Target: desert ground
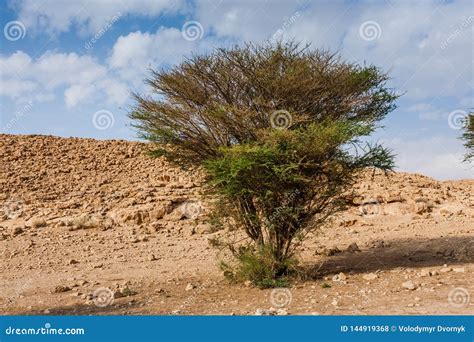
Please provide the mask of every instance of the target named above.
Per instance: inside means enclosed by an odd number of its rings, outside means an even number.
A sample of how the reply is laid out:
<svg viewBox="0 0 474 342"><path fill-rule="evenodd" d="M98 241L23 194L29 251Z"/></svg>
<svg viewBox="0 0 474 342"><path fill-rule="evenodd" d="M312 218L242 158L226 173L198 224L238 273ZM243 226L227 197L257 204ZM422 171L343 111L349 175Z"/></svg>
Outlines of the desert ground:
<svg viewBox="0 0 474 342"><path fill-rule="evenodd" d="M474 180L440 181L418 174L399 173L366 175L354 188L356 195L349 209L302 244L299 251L304 276L295 278L287 290L258 289L248 284L231 284L223 275L218 261L227 257L225 252L215 246L216 239L228 233L225 229L215 230L206 222L207 210L201 182L202 174L195 170L184 171L173 167L162 159L152 159L146 155L147 144L136 142L33 136L0 135L0 314L181 314L231 315L438 314L474 314ZM103 296L110 292L114 297Z"/></svg>

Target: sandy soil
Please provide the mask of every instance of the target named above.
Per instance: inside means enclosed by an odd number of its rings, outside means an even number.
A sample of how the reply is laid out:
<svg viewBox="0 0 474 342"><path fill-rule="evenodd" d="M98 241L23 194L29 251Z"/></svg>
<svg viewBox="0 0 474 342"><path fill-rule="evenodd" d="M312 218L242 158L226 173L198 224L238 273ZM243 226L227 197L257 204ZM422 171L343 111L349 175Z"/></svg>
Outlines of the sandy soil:
<svg viewBox="0 0 474 342"><path fill-rule="evenodd" d="M0 135L0 314L328 314L474 314L474 180L440 182L421 175L401 173L363 178L357 185L353 206L322 231L310 237L299 249L306 280L294 280L290 289L262 290L243 284L228 284L218 266L218 260L226 256L210 243L226 230L213 231L205 222L206 205L202 199L201 176L197 171L186 172L170 167L164 160L148 158L144 153L147 145L133 142L35 136Z"/></svg>

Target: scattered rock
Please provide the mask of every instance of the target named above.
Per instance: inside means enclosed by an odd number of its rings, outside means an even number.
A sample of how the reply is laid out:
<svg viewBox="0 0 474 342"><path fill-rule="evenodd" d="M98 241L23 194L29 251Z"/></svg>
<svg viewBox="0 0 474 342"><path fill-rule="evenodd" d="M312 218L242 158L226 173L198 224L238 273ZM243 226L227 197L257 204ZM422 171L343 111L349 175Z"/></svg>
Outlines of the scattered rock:
<svg viewBox="0 0 474 342"><path fill-rule="evenodd" d="M402 287L408 290L414 290L418 287L411 281L407 281L402 283Z"/></svg>
<svg viewBox="0 0 474 342"><path fill-rule="evenodd" d="M333 276L332 279L334 281L343 281L347 279L347 276L342 272L341 272L338 274Z"/></svg>
<svg viewBox="0 0 474 342"><path fill-rule="evenodd" d="M451 272L453 269L450 267L446 267L446 266L442 268L439 270L439 272L444 273Z"/></svg>
<svg viewBox="0 0 474 342"><path fill-rule="evenodd" d="M53 293L61 293L71 291L71 288L67 286L59 285L54 288Z"/></svg>
<svg viewBox="0 0 474 342"><path fill-rule="evenodd" d="M378 275L374 273L368 273L370 274L365 274L361 277L365 280L369 281L374 280L378 278Z"/></svg>
<svg viewBox="0 0 474 342"><path fill-rule="evenodd" d="M18 235L23 233L24 231L25 230L21 227L17 227L13 228L13 235Z"/></svg>
<svg viewBox="0 0 474 342"><path fill-rule="evenodd" d="M423 277L430 276L432 275L431 271L424 269L423 268L420 272L420 276Z"/></svg>
<svg viewBox="0 0 474 342"><path fill-rule="evenodd" d="M256 316L283 316L288 315L288 313L286 309L284 309L280 308L280 309L271 308L267 310L261 309L257 309L254 314Z"/></svg>
<svg viewBox="0 0 474 342"><path fill-rule="evenodd" d="M47 225L46 221L44 219L40 218L34 218L33 220L32 218L30 225L34 228L39 228L46 227Z"/></svg>
<svg viewBox="0 0 474 342"><path fill-rule="evenodd" d="M361 252L360 248L358 247L357 243L353 243L349 245L346 250L347 252L352 253Z"/></svg>
<svg viewBox="0 0 474 342"><path fill-rule="evenodd" d="M324 252L325 255L327 256L331 256L341 253L341 250L337 247L331 247L333 248L326 249Z"/></svg>

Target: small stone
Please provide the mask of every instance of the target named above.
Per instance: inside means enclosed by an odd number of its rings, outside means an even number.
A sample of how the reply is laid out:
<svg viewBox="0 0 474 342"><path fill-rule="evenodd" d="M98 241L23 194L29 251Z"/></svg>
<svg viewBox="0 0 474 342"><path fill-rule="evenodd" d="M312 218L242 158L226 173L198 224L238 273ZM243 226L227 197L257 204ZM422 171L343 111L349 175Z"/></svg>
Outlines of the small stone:
<svg viewBox="0 0 474 342"><path fill-rule="evenodd" d="M31 225L33 228L37 228L46 227L47 225L46 221L44 219L38 218L34 218L36 219L32 219L31 224Z"/></svg>
<svg viewBox="0 0 474 342"><path fill-rule="evenodd" d="M332 279L334 281L343 281L347 279L347 276L342 272L341 272L338 274L333 276Z"/></svg>
<svg viewBox="0 0 474 342"><path fill-rule="evenodd" d="M340 305L339 304L337 300L335 298L331 303L331 305L336 306Z"/></svg>
<svg viewBox="0 0 474 342"><path fill-rule="evenodd" d="M250 280L248 280L244 282L245 287L251 287L252 283Z"/></svg>
<svg viewBox="0 0 474 342"><path fill-rule="evenodd" d="M409 290L414 290L418 287L411 281L407 281L402 283L402 287Z"/></svg>
<svg viewBox="0 0 474 342"><path fill-rule="evenodd" d="M279 308L281 309L276 310L276 315L279 316L284 316L288 315L288 313L286 309Z"/></svg>
<svg viewBox="0 0 474 342"><path fill-rule="evenodd" d="M13 235L18 235L24 232L23 228L19 227L15 227L13 230Z"/></svg>
<svg viewBox="0 0 474 342"><path fill-rule="evenodd" d="M195 287L193 284L189 283L188 283L185 289L185 291L190 291L194 289Z"/></svg>
<svg viewBox="0 0 474 342"><path fill-rule="evenodd" d="M424 269L420 271L420 275L421 277L430 276L432 275L430 271L425 269Z"/></svg>
<svg viewBox="0 0 474 342"><path fill-rule="evenodd" d="M61 285L59 285L54 288L53 293L61 293L70 291L71 289L70 287Z"/></svg>
<svg viewBox="0 0 474 342"><path fill-rule="evenodd" d="M450 267L444 267L440 269L440 272L443 273L451 272L453 269Z"/></svg>
<svg viewBox="0 0 474 342"><path fill-rule="evenodd" d="M457 267L459 268L455 268L451 269L454 271L452 272L461 273L465 273L465 268L463 267Z"/></svg>
<svg viewBox="0 0 474 342"><path fill-rule="evenodd" d="M365 280L371 281L369 280L374 280L379 277L378 276L378 275L374 273L368 273L370 274L366 274L361 277Z"/></svg>
<svg viewBox="0 0 474 342"><path fill-rule="evenodd" d="M150 261L154 261L157 260L157 259L154 254L150 254L148 257L149 262Z"/></svg>
<svg viewBox="0 0 474 342"><path fill-rule="evenodd" d="M331 256L341 253L341 250L337 247L332 247L334 248L327 249L324 254L327 256Z"/></svg>
<svg viewBox="0 0 474 342"><path fill-rule="evenodd" d="M45 314L50 314L50 310L47 309L42 312Z"/></svg>
<svg viewBox="0 0 474 342"><path fill-rule="evenodd" d="M77 260L73 259L72 258L69 262L70 265L78 264L79 262Z"/></svg>
<svg viewBox="0 0 474 342"><path fill-rule="evenodd" d="M349 245L346 250L347 252L352 253L361 252L360 248L358 247L357 243L353 243Z"/></svg>

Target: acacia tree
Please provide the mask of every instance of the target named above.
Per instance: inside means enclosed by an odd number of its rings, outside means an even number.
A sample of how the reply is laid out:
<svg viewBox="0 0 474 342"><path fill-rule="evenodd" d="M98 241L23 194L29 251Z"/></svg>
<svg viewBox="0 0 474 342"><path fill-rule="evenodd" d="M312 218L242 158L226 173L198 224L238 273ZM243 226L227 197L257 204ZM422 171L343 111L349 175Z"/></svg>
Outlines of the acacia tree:
<svg viewBox="0 0 474 342"><path fill-rule="evenodd" d="M244 230L250 242L232 249L241 263L241 272L256 283L269 278L273 280L286 274L289 262L295 254L294 240L319 227L336 213L344 209L347 193L361 171L368 167L392 170L393 158L389 150L379 145L362 144L362 139L374 131L385 116L395 108L396 94L386 86L387 75L374 66L361 66L343 61L337 54L292 43L273 45L248 45L226 49L218 49L209 54L194 56L168 70L152 71L146 82L159 96L134 94L136 104L130 114L141 136L155 144L155 154L165 156L181 165L199 165L206 169L211 190L221 199L226 209L222 214L232 218L236 227Z"/></svg>
<svg viewBox="0 0 474 342"><path fill-rule="evenodd" d="M468 151L467 152L465 157L465 161L472 161L474 157L474 113L469 113L466 119L466 121L464 127L464 132L462 136L462 138L464 141L464 145Z"/></svg>

